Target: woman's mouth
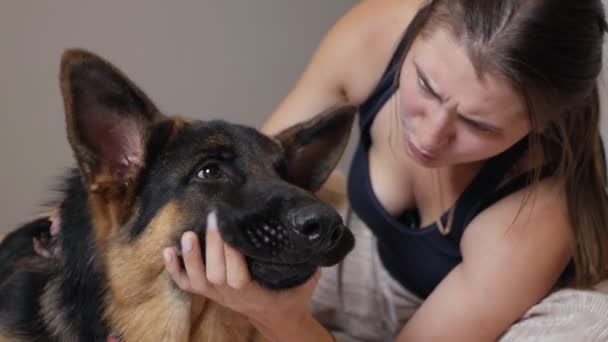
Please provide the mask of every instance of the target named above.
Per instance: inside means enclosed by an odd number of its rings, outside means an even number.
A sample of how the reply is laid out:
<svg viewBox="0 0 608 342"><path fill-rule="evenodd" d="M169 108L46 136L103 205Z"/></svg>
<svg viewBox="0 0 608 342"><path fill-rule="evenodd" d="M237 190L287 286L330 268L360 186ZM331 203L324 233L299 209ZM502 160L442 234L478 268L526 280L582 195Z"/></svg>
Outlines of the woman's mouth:
<svg viewBox="0 0 608 342"><path fill-rule="evenodd" d="M430 165L437 161L437 155L424 150L420 148L415 144L411 140L409 132L410 130L407 125L403 116L400 119L400 123L403 134L403 140L406 146L407 153L415 160L419 163L423 165Z"/></svg>
<svg viewBox="0 0 608 342"><path fill-rule="evenodd" d="M421 164L426 165L427 165L431 164L437 160L436 156L429 153L417 147L412 141L408 139L407 142L407 148L409 155Z"/></svg>

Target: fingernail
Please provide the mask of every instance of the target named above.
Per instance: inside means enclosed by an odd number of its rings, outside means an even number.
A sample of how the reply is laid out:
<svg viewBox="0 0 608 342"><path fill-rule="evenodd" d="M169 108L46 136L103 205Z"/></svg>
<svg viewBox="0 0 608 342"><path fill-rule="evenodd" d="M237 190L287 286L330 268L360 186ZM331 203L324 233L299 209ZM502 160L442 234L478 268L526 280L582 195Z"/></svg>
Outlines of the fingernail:
<svg viewBox="0 0 608 342"><path fill-rule="evenodd" d="M171 262L172 258L172 257L171 253L169 249L165 249L163 252L163 256L165 261L167 264Z"/></svg>
<svg viewBox="0 0 608 342"><path fill-rule="evenodd" d="M217 230L217 216L215 212L216 211L212 211L208 214L207 221L207 229L210 230Z"/></svg>
<svg viewBox="0 0 608 342"><path fill-rule="evenodd" d="M192 250L193 246L193 244L192 239L185 234L184 234L181 241L182 249L183 252L189 252Z"/></svg>

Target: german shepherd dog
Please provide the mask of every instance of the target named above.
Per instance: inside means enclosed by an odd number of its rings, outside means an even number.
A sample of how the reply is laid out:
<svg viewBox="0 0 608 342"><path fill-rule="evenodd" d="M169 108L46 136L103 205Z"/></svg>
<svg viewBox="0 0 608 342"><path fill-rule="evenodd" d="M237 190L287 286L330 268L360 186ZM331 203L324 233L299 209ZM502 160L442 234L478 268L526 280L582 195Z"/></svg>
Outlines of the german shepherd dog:
<svg viewBox="0 0 608 342"><path fill-rule="evenodd" d="M261 338L246 318L217 304L178 289L164 268L162 249L169 246L179 246L179 239L184 231L195 231L204 247L206 217L211 210L217 213L220 233L224 240L245 256L252 278L264 286L277 291L299 285L311 277L318 267L336 264L353 248L354 237L335 210L314 195L339 161L349 136L356 108L345 106L329 110L304 123L295 125L272 137L265 136L253 128L221 121L192 121L163 115L141 90L110 63L87 51L70 49L62 55L60 76L68 138L77 166L66 175L58 206L61 225L57 236L49 236L49 218L35 220L15 230L0 245L0 341L105 341L115 334L123 342L174 341L253 341ZM45 244L51 256L43 257L34 252L33 241Z"/></svg>

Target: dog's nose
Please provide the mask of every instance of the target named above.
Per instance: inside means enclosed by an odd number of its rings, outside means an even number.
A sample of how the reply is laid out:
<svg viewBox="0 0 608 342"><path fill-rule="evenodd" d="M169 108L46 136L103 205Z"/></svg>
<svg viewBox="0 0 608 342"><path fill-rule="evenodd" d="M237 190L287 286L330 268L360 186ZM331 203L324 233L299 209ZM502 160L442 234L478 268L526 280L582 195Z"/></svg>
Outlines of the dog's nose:
<svg viewBox="0 0 608 342"><path fill-rule="evenodd" d="M328 237L333 235L334 230L341 226L341 218L334 212L322 204L313 204L307 206L291 210L288 215L288 220L295 231L299 234L305 237L311 242L324 241L324 237Z"/></svg>

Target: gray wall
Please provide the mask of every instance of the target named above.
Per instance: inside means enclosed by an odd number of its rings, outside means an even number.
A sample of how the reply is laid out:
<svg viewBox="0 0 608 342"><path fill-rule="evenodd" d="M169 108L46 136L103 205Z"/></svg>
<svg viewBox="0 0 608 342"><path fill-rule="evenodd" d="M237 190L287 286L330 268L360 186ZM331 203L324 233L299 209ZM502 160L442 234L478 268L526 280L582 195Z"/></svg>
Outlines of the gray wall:
<svg viewBox="0 0 608 342"><path fill-rule="evenodd" d="M39 211L56 194L48 190L54 188L61 173L73 163L65 135L62 106L57 79L60 54L66 47L84 47L106 57L122 69L145 90L164 112L203 119L220 118L259 126L294 84L322 37L335 20L355 4L356 0L272 0L128 1L33 1L3 0L0 5L0 113L2 120L0 127L0 232L7 231Z"/></svg>

